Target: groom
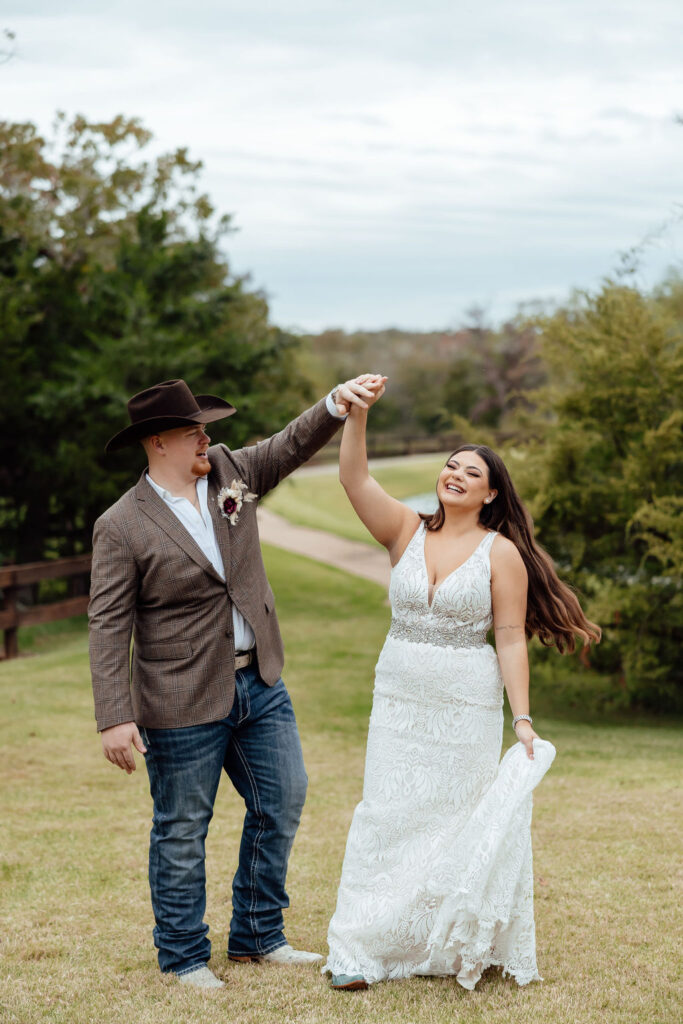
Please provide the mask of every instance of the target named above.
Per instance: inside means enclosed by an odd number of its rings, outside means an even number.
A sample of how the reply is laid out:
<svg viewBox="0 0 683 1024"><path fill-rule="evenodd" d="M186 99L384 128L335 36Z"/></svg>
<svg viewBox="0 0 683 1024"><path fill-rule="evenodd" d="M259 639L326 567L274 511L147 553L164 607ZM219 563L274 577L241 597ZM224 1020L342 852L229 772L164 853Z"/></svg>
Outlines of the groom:
<svg viewBox="0 0 683 1024"><path fill-rule="evenodd" d="M95 522L90 606L90 655L96 717L106 759L130 774L135 768L133 748L144 754L154 807L149 856L149 877L155 921L154 936L161 971L175 973L182 982L208 989L224 986L207 967L211 949L205 922L205 841L222 769L247 805L237 870L233 883L233 909L228 950L230 960L302 964L322 959L316 954L291 949L284 936L282 909L288 905L285 882L288 859L304 801L307 781L292 704L281 677L283 650L272 593L262 561L256 519L257 501L330 440L353 403L362 406L369 393L357 380L347 381L268 440L232 452L222 443L211 447L206 425L232 415L236 409L218 397L194 394L183 380L172 380L148 388L128 401L130 424L107 443L107 452L141 441L149 464L137 483Z"/></svg>

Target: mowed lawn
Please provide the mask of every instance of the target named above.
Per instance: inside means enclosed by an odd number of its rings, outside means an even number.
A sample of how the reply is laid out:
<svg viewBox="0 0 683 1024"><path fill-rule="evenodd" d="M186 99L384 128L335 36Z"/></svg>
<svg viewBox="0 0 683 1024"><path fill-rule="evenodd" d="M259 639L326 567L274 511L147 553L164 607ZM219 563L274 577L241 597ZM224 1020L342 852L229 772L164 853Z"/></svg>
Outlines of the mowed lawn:
<svg viewBox="0 0 683 1024"><path fill-rule="evenodd" d="M266 499L265 506L296 524L327 531L354 540L375 544L373 539L355 514L338 478L338 471L324 467L325 472L307 471L296 473L284 480ZM372 476L393 496L399 499L434 492L438 475L444 465L449 453L384 460L376 468L371 467Z"/></svg>
<svg viewBox="0 0 683 1024"><path fill-rule="evenodd" d="M549 1024L615 1022L626 1024L677 1024L681 1019L680 846L682 749L674 725L587 725L539 715L538 731L556 744L558 758L536 793L533 830L538 956L543 981L521 989L492 969L472 993L450 979L416 979L379 985L364 993L334 993L316 969L231 965L225 956L231 887L243 811L227 780L221 785L208 845L208 918L214 945L213 968L228 984L221 992L200 994L158 974L152 941L146 858L151 809L144 766L129 778L103 760L92 717L85 633L80 624L37 646L37 653L0 666L3 816L0 835L2 891L0 1015L3 1024L35 1022L165 1024L260 1024L370 1022L377 1024ZM365 738L375 662L390 616L382 589L323 566L270 549L266 554L288 648L286 676L297 710L310 779L309 797L290 865L287 935L291 943L324 952L327 923L333 910L347 827L361 790Z"/></svg>

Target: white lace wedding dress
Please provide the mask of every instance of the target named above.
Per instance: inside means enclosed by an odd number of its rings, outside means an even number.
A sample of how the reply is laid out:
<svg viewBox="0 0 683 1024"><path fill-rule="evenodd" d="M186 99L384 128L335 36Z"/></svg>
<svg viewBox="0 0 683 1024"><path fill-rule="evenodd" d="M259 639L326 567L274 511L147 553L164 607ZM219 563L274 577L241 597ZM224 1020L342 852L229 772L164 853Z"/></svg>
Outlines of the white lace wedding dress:
<svg viewBox="0 0 683 1024"><path fill-rule="evenodd" d="M334 974L363 975L368 982L418 975L455 975L461 985L471 990L487 967L498 964L521 985L540 979L536 966L531 838L532 792L556 756L552 744L536 739L533 762L519 742L501 760L503 684L495 650L485 640L491 624L490 551L496 533L487 533L472 556L430 593L424 553L425 529L421 524L392 572L390 596L394 617L377 665L362 801L355 810L348 838L336 910L329 927L329 956L324 969Z"/></svg>

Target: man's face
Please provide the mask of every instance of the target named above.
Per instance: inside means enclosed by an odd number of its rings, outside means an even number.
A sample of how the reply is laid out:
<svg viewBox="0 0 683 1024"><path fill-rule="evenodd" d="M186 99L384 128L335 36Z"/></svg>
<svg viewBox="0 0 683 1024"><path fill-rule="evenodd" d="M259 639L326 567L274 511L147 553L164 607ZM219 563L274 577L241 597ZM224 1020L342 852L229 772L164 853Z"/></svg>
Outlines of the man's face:
<svg viewBox="0 0 683 1024"><path fill-rule="evenodd" d="M199 424L195 426L182 427L164 431L152 439L155 451L162 455L167 467L175 472L191 478L204 477L210 472L211 467L206 453L210 443L210 439L205 430L205 424Z"/></svg>

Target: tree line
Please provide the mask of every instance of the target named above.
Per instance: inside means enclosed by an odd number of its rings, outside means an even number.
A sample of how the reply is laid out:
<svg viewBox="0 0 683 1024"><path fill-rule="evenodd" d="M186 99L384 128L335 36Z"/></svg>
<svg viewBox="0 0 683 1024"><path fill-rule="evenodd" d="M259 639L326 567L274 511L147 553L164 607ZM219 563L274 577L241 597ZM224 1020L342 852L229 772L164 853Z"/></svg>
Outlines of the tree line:
<svg viewBox="0 0 683 1024"><path fill-rule="evenodd" d="M683 683L678 652L683 639L681 447L683 376L683 281L674 275L652 293L620 280L606 281L596 293L578 293L552 312L526 311L495 330L476 311L462 330L415 334L394 330L295 337L271 323L265 297L232 272L222 247L231 226L200 189L201 166L182 149L150 160L145 155L151 136L135 118L93 124L81 117L58 120L49 138L29 123L0 123L0 561L29 561L88 551L95 518L127 488L143 466L135 449L105 458L103 444L124 424L126 398L155 381L183 376L196 391L220 394L239 406L225 439L232 447L271 433L332 385L363 367L388 374L391 387L373 412L373 428L397 440L448 433L499 447L535 520L539 538L586 601L588 614L606 629L593 663L611 676L626 705L683 709Z"/></svg>

